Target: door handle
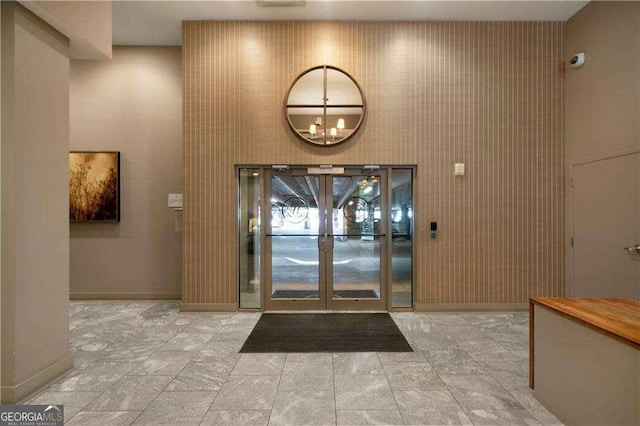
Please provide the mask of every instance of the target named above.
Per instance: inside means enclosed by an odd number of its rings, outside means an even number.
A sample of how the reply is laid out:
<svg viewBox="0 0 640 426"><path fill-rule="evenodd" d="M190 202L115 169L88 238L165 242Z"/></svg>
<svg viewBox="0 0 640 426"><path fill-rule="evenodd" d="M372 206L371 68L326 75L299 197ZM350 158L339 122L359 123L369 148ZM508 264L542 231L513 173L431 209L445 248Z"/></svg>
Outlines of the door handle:
<svg viewBox="0 0 640 426"><path fill-rule="evenodd" d="M628 251L629 253L633 253L635 252L640 254L640 244L637 244L637 245L629 247L624 247L624 250Z"/></svg>
<svg viewBox="0 0 640 426"><path fill-rule="evenodd" d="M327 252L328 251L327 242L327 234L320 234L318 237L318 249L321 251Z"/></svg>

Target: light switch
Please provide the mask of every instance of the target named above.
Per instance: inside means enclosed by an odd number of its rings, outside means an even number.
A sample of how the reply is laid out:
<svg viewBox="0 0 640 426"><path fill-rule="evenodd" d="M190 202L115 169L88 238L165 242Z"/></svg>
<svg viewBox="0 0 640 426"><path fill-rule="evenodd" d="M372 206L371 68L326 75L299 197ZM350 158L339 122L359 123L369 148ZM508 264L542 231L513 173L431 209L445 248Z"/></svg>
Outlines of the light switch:
<svg viewBox="0 0 640 426"><path fill-rule="evenodd" d="M454 176L464 176L465 174L465 164L463 163L455 163L454 170Z"/></svg>
<svg viewBox="0 0 640 426"><path fill-rule="evenodd" d="M173 208L182 208L183 206L183 194L171 193L169 194L168 195L168 207Z"/></svg>

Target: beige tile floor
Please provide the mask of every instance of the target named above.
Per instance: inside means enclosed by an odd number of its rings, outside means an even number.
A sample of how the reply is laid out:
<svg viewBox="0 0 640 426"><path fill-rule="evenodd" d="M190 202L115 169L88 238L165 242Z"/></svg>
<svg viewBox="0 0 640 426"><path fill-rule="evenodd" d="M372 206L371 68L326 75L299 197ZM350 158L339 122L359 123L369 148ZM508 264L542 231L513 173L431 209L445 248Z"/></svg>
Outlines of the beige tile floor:
<svg viewBox="0 0 640 426"><path fill-rule="evenodd" d="M69 425L345 425L436 425L561 424L536 401L528 387L528 318L526 313L438 314L396 313L392 316L415 351L411 353L337 353L239 354L239 349L259 318L259 313L240 313L225 315L179 313L178 303L154 302L72 302L70 317L71 344L75 353L76 368L26 402L33 404L65 404L65 419Z"/></svg>

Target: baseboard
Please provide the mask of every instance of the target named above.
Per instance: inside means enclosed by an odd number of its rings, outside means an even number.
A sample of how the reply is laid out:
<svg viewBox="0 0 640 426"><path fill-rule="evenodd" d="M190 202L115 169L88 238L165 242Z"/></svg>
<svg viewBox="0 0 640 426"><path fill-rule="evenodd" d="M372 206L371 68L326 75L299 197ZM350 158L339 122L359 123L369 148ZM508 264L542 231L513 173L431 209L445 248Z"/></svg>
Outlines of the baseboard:
<svg viewBox="0 0 640 426"><path fill-rule="evenodd" d="M181 300L181 293L157 293L135 292L70 292L70 300Z"/></svg>
<svg viewBox="0 0 640 426"><path fill-rule="evenodd" d="M238 308L237 304L233 303L213 303L209 304L205 303L182 303L180 309L183 312L237 312Z"/></svg>
<svg viewBox="0 0 640 426"><path fill-rule="evenodd" d="M1 391L1 400L2 404L14 404L23 400L23 399L48 385L70 370L74 368L74 355L70 352L67 356L41 371L33 375L15 386L2 386Z"/></svg>
<svg viewBox="0 0 640 426"><path fill-rule="evenodd" d="M463 303L449 303L417 304L416 302L414 311L417 312L498 312L521 311L528 311L528 303L471 303L467 304Z"/></svg>

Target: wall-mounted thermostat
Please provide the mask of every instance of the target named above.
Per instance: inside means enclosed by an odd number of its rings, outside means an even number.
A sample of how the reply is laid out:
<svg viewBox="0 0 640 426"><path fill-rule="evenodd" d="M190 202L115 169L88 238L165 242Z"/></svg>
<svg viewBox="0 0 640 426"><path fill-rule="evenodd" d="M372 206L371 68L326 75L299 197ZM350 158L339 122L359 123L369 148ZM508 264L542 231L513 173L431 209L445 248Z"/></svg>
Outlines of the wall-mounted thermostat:
<svg viewBox="0 0 640 426"><path fill-rule="evenodd" d="M171 208L182 208L183 206L183 194L174 193L170 193L169 195L168 193L168 207Z"/></svg>
<svg viewBox="0 0 640 426"><path fill-rule="evenodd" d="M463 163L455 163L454 168L454 176L464 176L465 174L465 164Z"/></svg>

